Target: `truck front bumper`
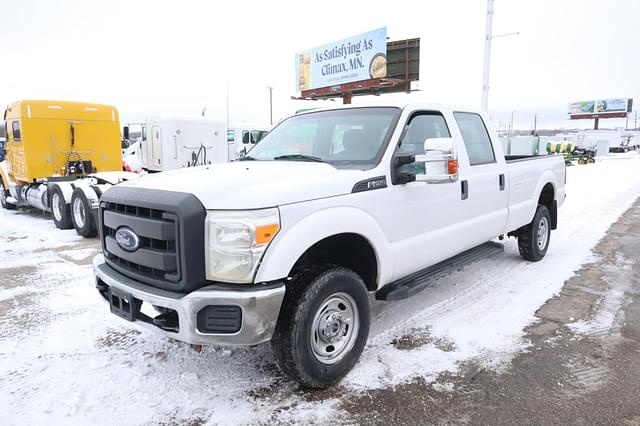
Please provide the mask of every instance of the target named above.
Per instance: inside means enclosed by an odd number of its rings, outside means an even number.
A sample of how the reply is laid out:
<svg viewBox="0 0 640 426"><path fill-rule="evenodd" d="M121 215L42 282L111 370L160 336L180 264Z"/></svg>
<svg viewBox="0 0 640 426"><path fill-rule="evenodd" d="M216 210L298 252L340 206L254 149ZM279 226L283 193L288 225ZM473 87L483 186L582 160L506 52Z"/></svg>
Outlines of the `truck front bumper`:
<svg viewBox="0 0 640 426"><path fill-rule="evenodd" d="M113 313L146 328L160 332L171 338L193 344L230 345L234 346L253 345L270 340L276 325L285 291L284 283L264 285L210 285L187 294L177 293L152 287L133 280L112 269L105 263L103 255L98 255L92 263L96 280L96 286L103 298L110 306ZM159 325L157 318L141 311L149 312L150 307L144 308L145 304L155 307L154 312L162 312L177 316L174 326L168 327ZM231 324L231 332L207 332L207 316L213 321L222 322L223 327ZM235 314L235 318L224 318L224 311ZM232 325L233 321L239 321L239 330ZM223 317L220 321L220 311Z"/></svg>

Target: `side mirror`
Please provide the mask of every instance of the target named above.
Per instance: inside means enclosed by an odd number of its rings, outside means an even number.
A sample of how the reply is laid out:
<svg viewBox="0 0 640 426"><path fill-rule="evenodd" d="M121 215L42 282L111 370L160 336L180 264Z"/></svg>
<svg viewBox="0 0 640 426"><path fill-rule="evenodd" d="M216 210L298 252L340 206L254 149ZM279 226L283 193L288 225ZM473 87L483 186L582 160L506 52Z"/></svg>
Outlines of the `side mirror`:
<svg viewBox="0 0 640 426"><path fill-rule="evenodd" d="M129 138L129 126L124 126L123 129L123 139L128 140Z"/></svg>
<svg viewBox="0 0 640 426"><path fill-rule="evenodd" d="M425 175L416 175L416 181L421 181L431 183L437 183L452 182L458 180L458 166L457 155L455 151L455 146L452 138L430 138L425 140L424 145L424 155L420 155L416 156L416 162L425 163Z"/></svg>

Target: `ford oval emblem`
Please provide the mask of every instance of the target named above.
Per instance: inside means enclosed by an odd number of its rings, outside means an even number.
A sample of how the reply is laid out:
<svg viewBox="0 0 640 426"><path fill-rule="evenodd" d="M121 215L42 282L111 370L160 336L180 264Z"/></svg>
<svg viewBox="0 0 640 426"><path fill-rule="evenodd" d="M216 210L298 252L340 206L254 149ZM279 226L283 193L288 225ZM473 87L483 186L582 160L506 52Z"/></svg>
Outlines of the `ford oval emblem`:
<svg viewBox="0 0 640 426"><path fill-rule="evenodd" d="M140 240L137 234L131 229L127 227L122 227L117 230L115 235L116 241L119 246L123 249L127 251L134 251L139 248Z"/></svg>

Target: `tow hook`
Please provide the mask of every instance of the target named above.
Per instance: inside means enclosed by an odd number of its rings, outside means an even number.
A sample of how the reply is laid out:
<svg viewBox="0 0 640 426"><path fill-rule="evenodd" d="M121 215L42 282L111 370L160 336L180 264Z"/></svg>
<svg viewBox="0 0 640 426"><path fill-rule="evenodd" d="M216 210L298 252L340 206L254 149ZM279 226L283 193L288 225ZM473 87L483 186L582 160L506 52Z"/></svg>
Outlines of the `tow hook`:
<svg viewBox="0 0 640 426"><path fill-rule="evenodd" d="M172 312L167 312L159 315L153 318L153 324L164 330L169 331L178 332L178 316L176 311L170 311Z"/></svg>

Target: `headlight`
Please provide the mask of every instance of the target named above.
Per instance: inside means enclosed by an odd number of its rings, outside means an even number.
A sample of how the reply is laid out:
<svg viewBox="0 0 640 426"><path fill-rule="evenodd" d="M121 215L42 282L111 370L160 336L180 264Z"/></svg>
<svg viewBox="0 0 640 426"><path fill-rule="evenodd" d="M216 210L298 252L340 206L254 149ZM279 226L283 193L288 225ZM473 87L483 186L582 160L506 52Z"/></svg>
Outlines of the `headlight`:
<svg viewBox="0 0 640 426"><path fill-rule="evenodd" d="M238 283L252 283L256 269L261 258L268 245L280 229L280 222L278 209L239 211L207 211L205 235L206 275L208 280Z"/></svg>

